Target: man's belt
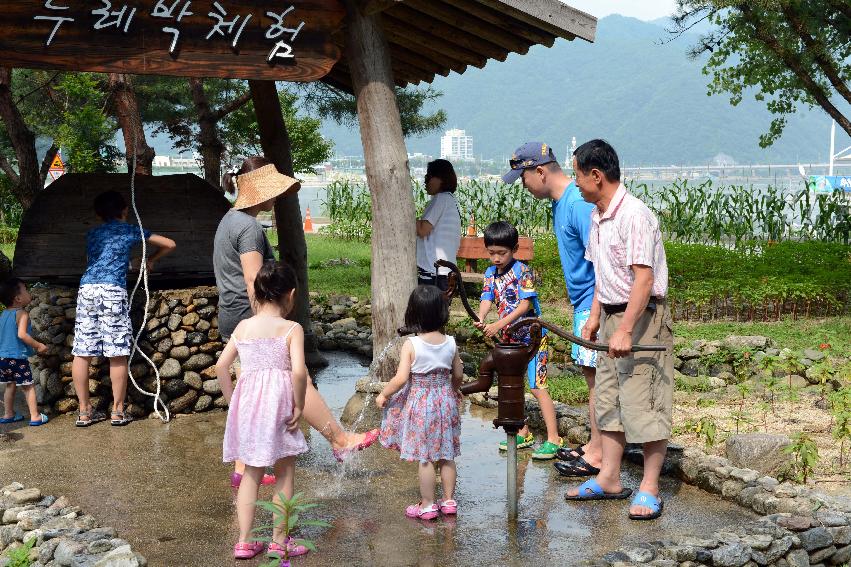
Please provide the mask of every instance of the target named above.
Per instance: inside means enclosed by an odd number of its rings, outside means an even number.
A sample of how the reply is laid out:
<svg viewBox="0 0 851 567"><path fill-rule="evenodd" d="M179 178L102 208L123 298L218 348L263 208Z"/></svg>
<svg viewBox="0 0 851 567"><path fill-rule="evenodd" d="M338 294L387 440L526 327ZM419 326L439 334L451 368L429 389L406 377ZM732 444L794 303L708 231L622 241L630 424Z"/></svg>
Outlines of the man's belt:
<svg viewBox="0 0 851 567"><path fill-rule="evenodd" d="M629 303L623 303L621 304L601 304L601 309L608 315L610 315L625 312ZM664 301L665 297L650 297L646 308L647 310L656 311L656 303Z"/></svg>

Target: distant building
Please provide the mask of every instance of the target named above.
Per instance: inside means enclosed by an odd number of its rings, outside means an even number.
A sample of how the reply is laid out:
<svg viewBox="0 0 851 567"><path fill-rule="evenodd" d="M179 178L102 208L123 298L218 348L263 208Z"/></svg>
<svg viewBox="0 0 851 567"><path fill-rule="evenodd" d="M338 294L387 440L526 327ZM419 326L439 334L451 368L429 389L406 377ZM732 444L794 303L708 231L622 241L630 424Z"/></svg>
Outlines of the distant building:
<svg viewBox="0 0 851 567"><path fill-rule="evenodd" d="M718 153L710 160L710 165L720 167L731 167L737 165L733 157L723 153Z"/></svg>
<svg viewBox="0 0 851 567"><path fill-rule="evenodd" d="M153 163L153 167L171 167L171 160L170 156L162 155L158 155L154 157Z"/></svg>
<svg viewBox="0 0 851 567"><path fill-rule="evenodd" d="M441 147L440 156L442 159L457 160L474 160L473 147L473 140L472 136L468 136L464 130L456 129L447 130L441 140Z"/></svg>

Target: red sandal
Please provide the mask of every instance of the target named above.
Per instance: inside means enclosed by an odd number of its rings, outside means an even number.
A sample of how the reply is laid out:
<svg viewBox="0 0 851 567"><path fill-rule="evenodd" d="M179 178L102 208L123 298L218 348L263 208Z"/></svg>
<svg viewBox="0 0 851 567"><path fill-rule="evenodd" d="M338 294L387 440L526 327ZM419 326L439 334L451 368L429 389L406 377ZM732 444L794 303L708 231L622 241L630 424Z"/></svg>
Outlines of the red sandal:
<svg viewBox="0 0 851 567"><path fill-rule="evenodd" d="M239 542L234 545L234 558L239 559L251 559L263 551L264 547L262 543L258 542Z"/></svg>

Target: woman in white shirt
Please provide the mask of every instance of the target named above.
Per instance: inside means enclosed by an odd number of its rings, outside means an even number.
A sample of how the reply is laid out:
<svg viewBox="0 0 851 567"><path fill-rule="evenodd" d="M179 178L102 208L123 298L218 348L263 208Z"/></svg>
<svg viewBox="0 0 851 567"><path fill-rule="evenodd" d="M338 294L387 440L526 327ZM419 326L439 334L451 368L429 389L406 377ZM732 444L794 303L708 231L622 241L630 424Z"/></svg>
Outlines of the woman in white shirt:
<svg viewBox="0 0 851 567"><path fill-rule="evenodd" d="M436 285L442 290L447 290L449 269L441 267L436 276L434 264L438 260L448 260L455 263L457 251L460 245L461 231L461 218L459 208L454 193L457 188L457 177L451 163L443 158L428 162L425 178L425 190L432 197L425 209L421 218L416 221L418 284Z"/></svg>

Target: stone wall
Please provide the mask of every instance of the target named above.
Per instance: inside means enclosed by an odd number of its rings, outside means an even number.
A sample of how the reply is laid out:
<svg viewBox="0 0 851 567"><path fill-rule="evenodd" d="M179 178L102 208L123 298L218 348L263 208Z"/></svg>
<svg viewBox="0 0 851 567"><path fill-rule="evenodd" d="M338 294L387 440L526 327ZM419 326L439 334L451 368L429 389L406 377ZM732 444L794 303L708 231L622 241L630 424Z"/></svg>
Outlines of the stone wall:
<svg viewBox="0 0 851 567"><path fill-rule="evenodd" d="M140 341L140 348L158 368L161 379L161 396L172 414L226 407L215 373L215 363L223 347L218 330L217 311L218 293L215 287L202 286L179 290L152 291L145 331ZM78 406L71 375L71 350L76 312L76 287L32 287L33 300L30 310L34 334L49 346L48 354L31 358L39 403L61 413L77 411ZM322 350L343 350L372 357L371 305L355 297L343 296L324 297L311 292L313 326ZM96 357L89 369L89 388L93 405L100 410L108 407L112 399L107 358ZM152 369L137 352L131 368L137 383L148 392L155 392L156 380ZM135 417L142 417L153 411L153 398L139 393L131 383L128 387L128 411ZM130 311L135 330L141 322L144 298L140 291Z"/></svg>
<svg viewBox="0 0 851 567"><path fill-rule="evenodd" d="M110 527L99 527L94 517L83 513L80 508L71 504L66 497L43 496L38 488L26 488L19 483L12 483L0 489L0 567L6 566L11 560L9 555L26 544L32 543L28 553L30 567L66 566L81 567L144 567L148 563L143 556L133 551L127 541L117 537L116 530Z"/></svg>
<svg viewBox="0 0 851 567"><path fill-rule="evenodd" d="M731 567L775 565L781 567L844 565L851 561L851 497L826 495L808 487L784 483L751 469L734 467L727 459L708 455L696 449L686 449L673 468L683 481L730 500L763 516L754 521L720 530L710 534L704 533L621 548L604 556L591 564L608 565L631 565L642 564L689 567L699 565Z"/></svg>

